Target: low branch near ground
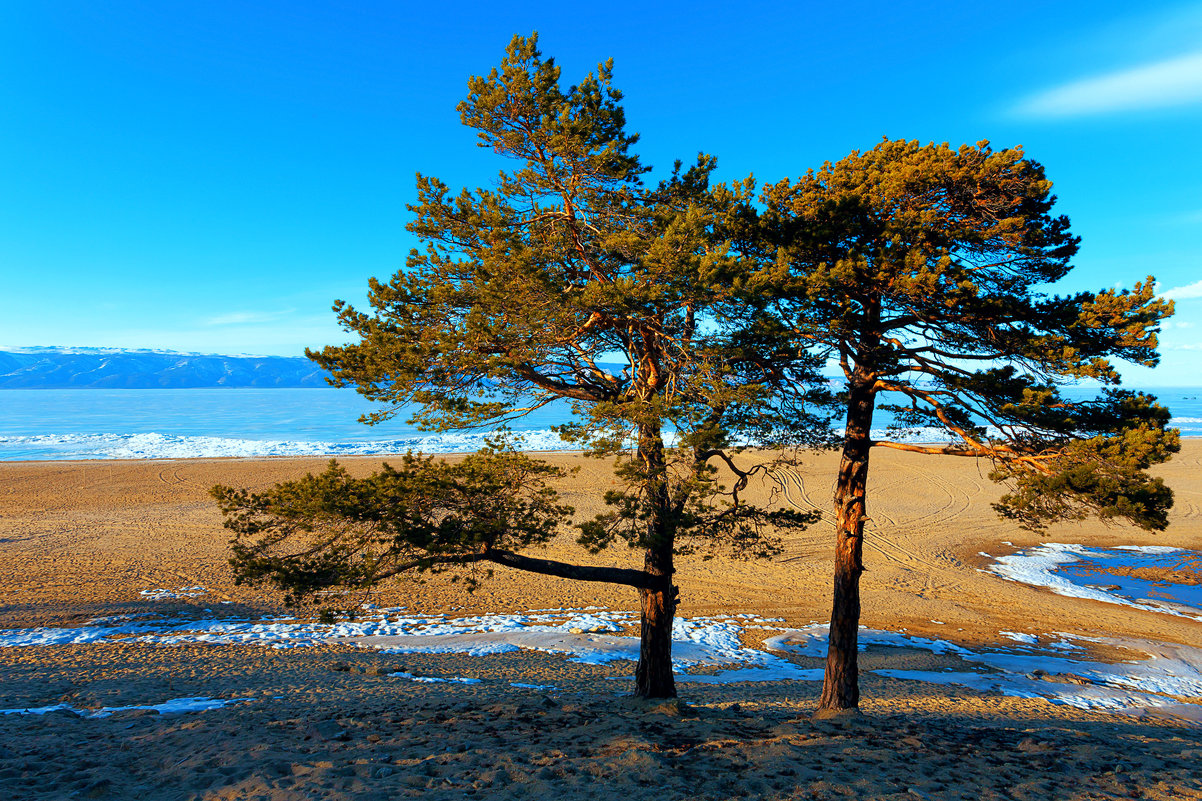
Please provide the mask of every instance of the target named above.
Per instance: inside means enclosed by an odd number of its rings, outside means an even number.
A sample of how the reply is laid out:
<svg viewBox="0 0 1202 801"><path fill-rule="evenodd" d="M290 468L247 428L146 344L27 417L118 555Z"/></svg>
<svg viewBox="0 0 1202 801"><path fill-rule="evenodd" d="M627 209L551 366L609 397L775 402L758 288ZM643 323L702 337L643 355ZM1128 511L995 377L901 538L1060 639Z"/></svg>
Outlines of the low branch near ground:
<svg viewBox="0 0 1202 801"><path fill-rule="evenodd" d="M232 565L239 581L272 583L297 600L320 590L339 586L365 587L406 573L464 567L485 563L572 580L618 584L644 590L667 591L671 578L635 569L582 565L523 555L515 549L545 543L568 522L573 510L558 503L556 493L545 485L544 478L563 475L563 471L513 451L488 451L468 456L456 465L406 454L399 470L388 466L364 478L353 478L335 461L321 474L279 484L260 494L218 486L213 492L226 516L226 527L235 532Z"/></svg>
<svg viewBox="0 0 1202 801"><path fill-rule="evenodd" d="M625 585L641 589L662 591L667 589L670 582L669 577L652 575L642 570L611 567L578 565L546 559L530 557L504 550L494 550L482 556L484 560L507 566L519 570L568 579L593 582L604 582Z"/></svg>
<svg viewBox="0 0 1202 801"><path fill-rule="evenodd" d="M474 553L429 556L413 559L373 573L374 580L382 580L416 570L423 570L444 565L467 565L488 562L523 571L573 580L619 584L640 589L665 590L670 582L662 577L651 576L642 570L612 567L583 565L527 556L503 549L490 549Z"/></svg>

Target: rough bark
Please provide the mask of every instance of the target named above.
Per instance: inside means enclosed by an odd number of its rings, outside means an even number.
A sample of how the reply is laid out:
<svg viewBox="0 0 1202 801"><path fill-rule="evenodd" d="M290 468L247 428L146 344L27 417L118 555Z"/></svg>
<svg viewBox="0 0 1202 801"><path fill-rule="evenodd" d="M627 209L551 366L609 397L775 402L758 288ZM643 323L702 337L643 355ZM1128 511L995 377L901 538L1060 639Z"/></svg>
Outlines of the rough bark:
<svg viewBox="0 0 1202 801"><path fill-rule="evenodd" d="M670 585L668 589L652 590L640 589L641 611L641 636L639 661L636 670L636 695L645 698L672 698L677 696L672 666L672 632L676 602L676 588ZM659 553L654 554L649 551L646 558L647 572L651 574L670 576L672 555ZM666 556L667 565L662 564Z"/></svg>
<svg viewBox="0 0 1202 801"><path fill-rule="evenodd" d="M636 669L636 696L646 698L673 698L677 696L671 662L672 632L678 590L672 585L674 540L669 488L661 434L658 426L645 426L640 429L638 456L646 472L643 478L651 512L648 523L644 571L652 580L663 583L658 588L640 589L641 613L640 657Z"/></svg>
<svg viewBox="0 0 1202 801"><path fill-rule="evenodd" d="M862 542L866 508L865 501L871 439L870 432L875 400L871 381L859 380L851 382L847 411L846 432L835 495L836 517L836 546L833 603L823 689L819 707L820 713L834 713L858 709L858 629L860 614L859 580L863 571Z"/></svg>

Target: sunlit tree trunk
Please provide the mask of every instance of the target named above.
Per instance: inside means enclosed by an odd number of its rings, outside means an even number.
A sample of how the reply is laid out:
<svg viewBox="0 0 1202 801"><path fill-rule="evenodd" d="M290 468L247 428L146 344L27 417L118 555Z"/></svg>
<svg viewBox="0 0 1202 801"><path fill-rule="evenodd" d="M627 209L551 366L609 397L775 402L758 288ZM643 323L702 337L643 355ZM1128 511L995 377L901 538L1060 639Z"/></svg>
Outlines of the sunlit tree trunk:
<svg viewBox="0 0 1202 801"><path fill-rule="evenodd" d="M872 380L861 379L851 382L848 403L845 441L838 475L835 498L836 514L836 546L832 614L823 689L819 707L820 713L857 709L859 701L858 674L858 628L861 608L858 582L863 571L862 544L866 508L865 502L871 440L871 425L875 400Z"/></svg>

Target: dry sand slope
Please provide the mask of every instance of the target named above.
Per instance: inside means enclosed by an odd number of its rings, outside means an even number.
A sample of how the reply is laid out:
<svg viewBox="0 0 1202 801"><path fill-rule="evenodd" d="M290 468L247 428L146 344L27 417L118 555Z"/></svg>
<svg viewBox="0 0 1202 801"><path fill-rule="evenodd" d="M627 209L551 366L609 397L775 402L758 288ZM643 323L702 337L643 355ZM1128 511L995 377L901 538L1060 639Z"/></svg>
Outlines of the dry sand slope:
<svg viewBox="0 0 1202 801"><path fill-rule="evenodd" d="M681 686L688 707L647 708L616 698L631 665L589 666L534 651L489 656L385 654L337 645L279 651L253 646L107 644L0 649L0 709L67 703L78 709L148 704L189 696L252 699L220 709L177 715L129 711L102 718L8 715L0 717L0 798L390 798L407 794L443 797L868 798L1202 798L1200 729L1168 720L1119 718L1026 699L864 674L866 722L845 726L809 722L819 685L813 682ZM80 625L95 617L151 611L187 615L205 609L257 618L280 611L278 598L266 590L234 586L225 563L226 535L206 490L214 483L259 487L323 467L324 459L0 464L0 628ZM880 451L873 456L863 587L865 625L951 639L974 648L1004 642L998 632L1110 635L1202 646L1202 623L1181 617L1057 595L978 571L994 557L1041 541L996 517L988 505L1000 492L974 462ZM774 562L739 562L723 556L681 559L682 616L751 612L801 626L829 615L830 525L824 522L789 540ZM431 612L498 612L550 607L634 608L634 591L500 571L473 595L442 577L381 588L371 602ZM1178 495L1171 530L1155 535L1090 523L1054 527L1046 540L1100 546L1165 544L1202 551L1202 442L1192 442L1161 472ZM775 487L758 488L800 508L829 509L835 457L817 454ZM581 515L592 514L611 479L606 464L558 455L583 469L560 488ZM957 660L903 647L866 652L865 668L942 669ZM141 591L199 585L208 591L198 598L146 600ZM481 678L478 684L427 684L387 675L401 670L421 676ZM567 535L546 550L552 558L585 559ZM631 563L638 555L620 548L595 559L602 564ZM352 470L369 472L379 460L353 459ZM555 686L554 691L513 687L513 683Z"/></svg>

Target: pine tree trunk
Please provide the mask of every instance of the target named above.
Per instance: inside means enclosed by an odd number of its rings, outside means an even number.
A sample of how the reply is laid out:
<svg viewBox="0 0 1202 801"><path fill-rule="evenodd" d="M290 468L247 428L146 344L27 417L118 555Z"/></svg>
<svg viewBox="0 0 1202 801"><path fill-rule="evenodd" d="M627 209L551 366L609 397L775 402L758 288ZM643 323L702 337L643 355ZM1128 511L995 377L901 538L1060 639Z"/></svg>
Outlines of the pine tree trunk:
<svg viewBox="0 0 1202 801"><path fill-rule="evenodd" d="M672 632L676 602L676 588L670 585L664 590L640 590L641 608L641 632L640 655L636 670L636 696L646 698L673 698L677 696L672 666ZM672 556L670 548L666 553L649 549L646 558L646 568L649 573L668 577L669 581L672 573Z"/></svg>
<svg viewBox="0 0 1202 801"><path fill-rule="evenodd" d="M845 441L836 487L836 548L832 615L823 689L819 707L819 715L857 710L859 702L858 671L858 630L860 614L859 580L863 571L862 542L866 507L865 499L871 441L870 432L875 400L871 380L852 381L849 394Z"/></svg>
<svg viewBox="0 0 1202 801"><path fill-rule="evenodd" d="M665 458L660 428L656 426L640 426L638 455L643 467L646 496L650 509L646 539L645 572L662 582L662 589L641 589L641 632L640 657L636 669L636 696L644 698L673 698L677 696L672 668L672 633L676 604L676 588L672 585L674 541L675 530L672 519Z"/></svg>

